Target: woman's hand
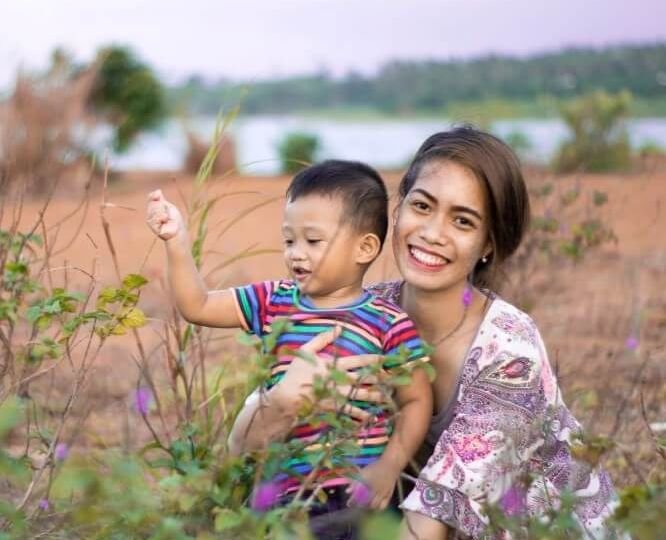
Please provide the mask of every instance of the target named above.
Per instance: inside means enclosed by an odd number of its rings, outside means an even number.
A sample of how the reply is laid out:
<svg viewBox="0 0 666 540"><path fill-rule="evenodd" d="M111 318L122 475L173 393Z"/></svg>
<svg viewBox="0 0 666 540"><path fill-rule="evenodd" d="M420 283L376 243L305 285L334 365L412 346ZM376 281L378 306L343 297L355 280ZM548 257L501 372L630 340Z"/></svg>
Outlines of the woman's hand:
<svg viewBox="0 0 666 540"><path fill-rule="evenodd" d="M348 371L373 365L384 360L380 355L363 355L340 358L333 362L329 359L316 354L337 338L342 329L336 328L329 331L321 333L300 348L301 355L294 358L288 367L281 381L268 392L255 391L246 401L242 409L236 418L229 437L230 452L235 455L264 448L268 443L285 437L293 427L299 409L305 400L314 401L313 387L316 376L326 377L332 367L347 373L351 384L336 387L341 398L325 400L317 405L329 410L339 410L341 403L343 412L362 422L370 421L372 414L348 403L351 398L380 403L387 402L386 398L381 391L368 388L356 388L353 383L360 381L369 384L375 384L379 381L376 376Z"/></svg>
<svg viewBox="0 0 666 540"><path fill-rule="evenodd" d="M337 395L318 402L318 408L325 410L338 410L360 421L369 421L374 414L347 403L351 399L379 403L386 402L388 398L380 389L358 387L360 383L371 385L377 385L378 376L350 371L382 362L381 355L370 354L339 358L334 361L329 357L316 354L339 337L341 329L338 327L320 334L301 347L300 354L294 357L281 380L271 391L276 402L295 415L302 403L314 401L313 388L316 377L327 378L332 369L346 373L349 385L336 385L335 390Z"/></svg>

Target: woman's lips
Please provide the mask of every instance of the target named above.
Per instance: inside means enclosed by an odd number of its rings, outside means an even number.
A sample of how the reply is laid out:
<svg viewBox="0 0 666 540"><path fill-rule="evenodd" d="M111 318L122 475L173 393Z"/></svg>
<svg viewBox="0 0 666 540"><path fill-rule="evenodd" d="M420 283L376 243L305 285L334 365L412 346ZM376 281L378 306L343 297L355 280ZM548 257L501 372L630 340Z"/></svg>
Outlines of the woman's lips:
<svg viewBox="0 0 666 540"><path fill-rule="evenodd" d="M415 246L409 245L408 248L409 258L410 262L416 266L427 271L437 271L443 268L449 261L444 257L422 249Z"/></svg>

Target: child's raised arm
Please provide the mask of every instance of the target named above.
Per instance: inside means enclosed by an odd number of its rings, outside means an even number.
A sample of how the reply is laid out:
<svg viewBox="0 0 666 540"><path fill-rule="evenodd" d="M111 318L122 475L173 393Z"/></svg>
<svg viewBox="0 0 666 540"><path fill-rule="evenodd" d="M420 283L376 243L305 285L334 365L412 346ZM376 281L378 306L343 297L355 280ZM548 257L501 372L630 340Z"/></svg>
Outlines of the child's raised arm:
<svg viewBox="0 0 666 540"><path fill-rule="evenodd" d="M231 290L208 291L197 269L191 253L189 237L183 218L176 206L166 200L160 189L148 194L147 215L146 221L150 229L165 242L167 254L167 269L169 285L174 299L181 314L187 321L199 325L230 328L242 326Z"/></svg>

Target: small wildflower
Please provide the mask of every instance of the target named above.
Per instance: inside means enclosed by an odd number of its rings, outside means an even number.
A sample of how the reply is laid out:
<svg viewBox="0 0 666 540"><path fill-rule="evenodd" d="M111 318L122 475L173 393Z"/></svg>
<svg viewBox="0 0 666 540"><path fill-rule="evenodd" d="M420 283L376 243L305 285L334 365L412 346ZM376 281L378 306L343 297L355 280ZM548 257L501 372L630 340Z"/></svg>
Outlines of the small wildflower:
<svg viewBox="0 0 666 540"><path fill-rule="evenodd" d="M512 517L523 515L526 510L526 494L524 490L514 485L512 485L503 495L500 501L500 506L506 515Z"/></svg>
<svg viewBox="0 0 666 540"><path fill-rule="evenodd" d="M254 490L251 501L251 508L257 511L264 512L270 510L278 501L280 494L279 486L274 482L266 482L261 484Z"/></svg>
<svg viewBox="0 0 666 540"><path fill-rule="evenodd" d="M627 338L625 342L625 346L628 350L633 351L637 349L639 344L639 343L638 339L634 336L632 335Z"/></svg>
<svg viewBox="0 0 666 540"><path fill-rule="evenodd" d="M371 491L369 487L365 483L361 482L356 482L353 487L350 497L350 501L356 506L364 507L368 505L372 499L371 495Z"/></svg>
<svg viewBox="0 0 666 540"><path fill-rule="evenodd" d="M69 446L65 443L61 442L56 445L54 452L54 456L55 460L61 462L66 460L69 454Z"/></svg>
<svg viewBox="0 0 666 540"><path fill-rule="evenodd" d="M50 506L49 500L44 498L39 501L38 506L39 509L45 511L49 510Z"/></svg>
<svg viewBox="0 0 666 540"><path fill-rule="evenodd" d="M463 292L462 299L463 306L466 308L470 306L472 302L473 298L472 288L468 285L466 285Z"/></svg>
<svg viewBox="0 0 666 540"><path fill-rule="evenodd" d="M153 400L153 395L151 390L147 387L139 387L134 393L134 408L137 412L143 416L146 416L148 413Z"/></svg>

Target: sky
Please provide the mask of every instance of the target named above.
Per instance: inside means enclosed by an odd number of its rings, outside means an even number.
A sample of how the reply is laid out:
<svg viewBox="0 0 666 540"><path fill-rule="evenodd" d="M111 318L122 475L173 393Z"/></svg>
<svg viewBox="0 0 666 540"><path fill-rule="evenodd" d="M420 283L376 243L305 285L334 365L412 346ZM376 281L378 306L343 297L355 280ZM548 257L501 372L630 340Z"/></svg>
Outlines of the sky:
<svg viewBox="0 0 666 540"><path fill-rule="evenodd" d="M129 45L168 82L176 82L196 73L211 81L221 78L248 80L315 72L324 69L338 76L353 70L370 74L390 59L435 59L468 58L491 53L525 56L572 46L600 46L629 43L666 42L666 0L197 0L0 0L0 89L10 86L18 69L44 69L54 47L62 46L79 61L89 61L100 46L112 43Z"/></svg>

